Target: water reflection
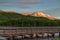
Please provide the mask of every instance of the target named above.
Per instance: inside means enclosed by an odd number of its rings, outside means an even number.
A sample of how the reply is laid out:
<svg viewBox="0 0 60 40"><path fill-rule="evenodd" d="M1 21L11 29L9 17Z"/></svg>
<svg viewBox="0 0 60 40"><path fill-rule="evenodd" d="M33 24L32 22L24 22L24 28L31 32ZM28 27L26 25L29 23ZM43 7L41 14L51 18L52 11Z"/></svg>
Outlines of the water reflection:
<svg viewBox="0 0 60 40"><path fill-rule="evenodd" d="M12 40L53 40L54 39L54 40L56 39L56 40L59 40L59 38L58 37L56 38L55 37L53 38L53 37L52 38L12 39ZM11 39L3 39L2 38L0 40L11 40ZM54 38L55 38L55 39Z"/></svg>
<svg viewBox="0 0 60 40"><path fill-rule="evenodd" d="M33 39L23 39L26 40L52 40L52 38L35 38Z"/></svg>

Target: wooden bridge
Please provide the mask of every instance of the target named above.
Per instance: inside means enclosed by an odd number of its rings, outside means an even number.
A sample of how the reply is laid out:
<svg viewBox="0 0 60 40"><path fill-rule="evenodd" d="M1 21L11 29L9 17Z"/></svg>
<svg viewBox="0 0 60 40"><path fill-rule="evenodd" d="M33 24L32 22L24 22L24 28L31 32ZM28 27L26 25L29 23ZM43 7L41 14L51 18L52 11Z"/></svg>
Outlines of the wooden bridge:
<svg viewBox="0 0 60 40"><path fill-rule="evenodd" d="M0 36L8 36L21 35L29 34L33 34L36 33L34 34L43 33L60 33L60 27L0 27Z"/></svg>

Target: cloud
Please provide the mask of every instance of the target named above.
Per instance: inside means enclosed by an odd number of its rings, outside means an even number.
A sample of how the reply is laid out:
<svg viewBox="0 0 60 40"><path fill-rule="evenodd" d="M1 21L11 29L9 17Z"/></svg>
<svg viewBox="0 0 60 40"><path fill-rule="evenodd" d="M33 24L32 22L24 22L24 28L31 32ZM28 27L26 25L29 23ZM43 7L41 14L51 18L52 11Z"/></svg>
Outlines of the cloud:
<svg viewBox="0 0 60 40"><path fill-rule="evenodd" d="M24 0L26 1L22 0L21 2L21 0L17 3L24 4L44 4L44 2L40 2L39 0Z"/></svg>
<svg viewBox="0 0 60 40"><path fill-rule="evenodd" d="M56 1L60 1L60 0L56 0Z"/></svg>
<svg viewBox="0 0 60 40"><path fill-rule="evenodd" d="M32 8L29 6L19 6L20 8L25 9Z"/></svg>
<svg viewBox="0 0 60 40"><path fill-rule="evenodd" d="M59 17L60 15L60 8L51 8L53 9L49 9L45 10L45 12L51 15L53 15L57 17Z"/></svg>
<svg viewBox="0 0 60 40"><path fill-rule="evenodd" d="M38 9L39 5L42 5L46 3L42 2L40 0L21 0L17 2L20 5L20 8L23 8L26 9L26 8L30 8L34 6L37 7ZM36 4L39 4L39 5ZM22 5L22 6L21 6ZM36 5L37 5L37 6ZM41 6L40 6L41 7Z"/></svg>
<svg viewBox="0 0 60 40"><path fill-rule="evenodd" d="M0 4L7 3L8 3L7 0L3 1L5 0L0 0Z"/></svg>
<svg viewBox="0 0 60 40"><path fill-rule="evenodd" d="M33 8L33 7L39 7L39 5L43 5L45 3L39 0L3 0L2 1L0 0L0 4L1 6L7 6L7 7L18 7L23 9L29 9L29 8ZM39 5L37 5L38 3ZM36 5L37 5L37 6ZM40 6L41 7L41 6Z"/></svg>

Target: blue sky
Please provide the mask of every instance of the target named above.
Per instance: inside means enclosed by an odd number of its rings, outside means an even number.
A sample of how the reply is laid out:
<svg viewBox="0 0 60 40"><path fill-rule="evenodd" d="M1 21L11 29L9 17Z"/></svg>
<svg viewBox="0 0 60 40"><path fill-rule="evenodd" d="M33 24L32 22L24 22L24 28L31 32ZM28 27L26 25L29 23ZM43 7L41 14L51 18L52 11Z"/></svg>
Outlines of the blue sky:
<svg viewBox="0 0 60 40"><path fill-rule="evenodd" d="M60 17L60 0L0 0L0 10L6 10L18 12L26 12L24 11L28 12L41 11L46 13L47 14L51 15L55 17Z"/></svg>

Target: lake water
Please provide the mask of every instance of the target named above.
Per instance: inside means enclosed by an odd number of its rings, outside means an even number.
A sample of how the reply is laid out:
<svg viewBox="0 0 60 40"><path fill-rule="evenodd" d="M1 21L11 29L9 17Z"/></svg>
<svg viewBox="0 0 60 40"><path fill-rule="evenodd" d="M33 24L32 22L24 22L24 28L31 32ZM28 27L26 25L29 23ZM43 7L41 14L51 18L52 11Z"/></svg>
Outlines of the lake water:
<svg viewBox="0 0 60 40"><path fill-rule="evenodd" d="M32 39L20 39L23 40L52 40L54 38L34 38Z"/></svg>
<svg viewBox="0 0 60 40"><path fill-rule="evenodd" d="M25 40L60 40L60 37L55 37L53 38L41 38L29 39L22 39Z"/></svg>
<svg viewBox="0 0 60 40"><path fill-rule="evenodd" d="M25 40L52 40L54 38L35 38L33 39L22 39Z"/></svg>
<svg viewBox="0 0 60 40"><path fill-rule="evenodd" d="M14 39L15 40L53 40L54 39L55 40L54 38L34 38L32 39ZM0 40L6 40L8 39L3 39L1 38ZM60 40L60 38L56 38L56 40L59 40ZM10 38L10 40L11 40L11 39ZM12 40L13 40L13 39L12 39Z"/></svg>

